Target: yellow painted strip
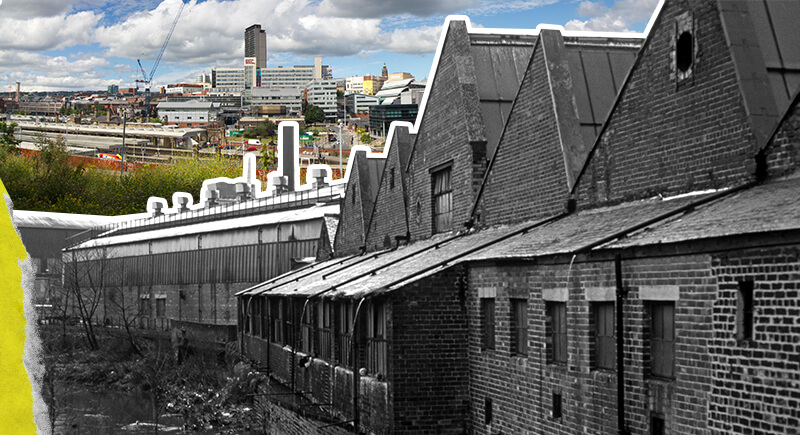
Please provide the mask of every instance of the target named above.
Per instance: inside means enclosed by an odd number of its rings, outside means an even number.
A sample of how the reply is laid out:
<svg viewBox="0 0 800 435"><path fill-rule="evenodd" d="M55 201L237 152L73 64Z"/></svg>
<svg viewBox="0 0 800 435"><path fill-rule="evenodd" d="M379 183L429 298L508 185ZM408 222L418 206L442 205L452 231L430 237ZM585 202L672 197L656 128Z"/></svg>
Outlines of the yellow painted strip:
<svg viewBox="0 0 800 435"><path fill-rule="evenodd" d="M19 262L27 260L27 254L20 238L12 224L7 201L7 191L0 180L0 195L3 199L0 215L0 318L2 322L0 329L0 397L0 431L4 433L25 434L36 434L33 412L33 396L31 382L23 364L26 334L26 320L24 314L24 293L22 285L22 270Z"/></svg>

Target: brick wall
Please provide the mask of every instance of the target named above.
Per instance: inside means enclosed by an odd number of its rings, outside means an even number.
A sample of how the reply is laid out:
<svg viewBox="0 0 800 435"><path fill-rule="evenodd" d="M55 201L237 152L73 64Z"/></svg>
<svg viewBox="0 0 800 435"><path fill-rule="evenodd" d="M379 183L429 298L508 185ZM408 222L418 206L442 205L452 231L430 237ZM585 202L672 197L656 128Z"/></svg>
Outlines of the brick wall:
<svg viewBox="0 0 800 435"><path fill-rule="evenodd" d="M800 162L800 106L797 99L791 108L790 107L778 130L766 149L768 173L771 176L779 176L794 171Z"/></svg>
<svg viewBox="0 0 800 435"><path fill-rule="evenodd" d="M463 434L467 428L468 370L466 301L455 282L465 272L451 269L431 277L423 279L396 292L391 299L392 313L389 378L394 390L394 434Z"/></svg>
<svg viewBox="0 0 800 435"><path fill-rule="evenodd" d="M614 203L662 194L671 195L690 191L736 185L751 179L754 172L755 141L744 106L731 57L720 21L716 2L694 2L677 0L666 2L626 86L622 91L621 97L575 190L579 207L588 207L599 204ZM693 26L695 57L688 78L675 68L676 23Z"/></svg>
<svg viewBox="0 0 800 435"><path fill-rule="evenodd" d="M429 97L417 136L413 152L410 158L408 191L409 225L412 238L419 239L430 237L432 233L432 198L431 169L451 163L452 208L453 229L461 229L469 217L475 194L475 179L482 180L483 172L475 173L473 164L485 157L486 137L480 110L474 63L470 50L470 42L465 23L461 21L452 21L448 30L435 76L432 82Z"/></svg>
<svg viewBox="0 0 800 435"><path fill-rule="evenodd" d="M413 143L414 137L408 133L408 129L404 127L395 128L392 142L388 151L384 172L377 196L375 209L373 215L369 221L366 244L369 251L384 249L395 243L395 236L405 236L408 230L406 203L406 190L407 178L401 155L409 153ZM394 172L394 186L391 185L392 172Z"/></svg>
<svg viewBox="0 0 800 435"><path fill-rule="evenodd" d="M509 118L481 198L481 222L487 224L518 221L556 214L562 210L568 194L563 158L544 55L540 41L537 45L530 65L523 79L518 96Z"/></svg>
<svg viewBox="0 0 800 435"><path fill-rule="evenodd" d="M580 258L570 266L568 257L563 263L534 265L527 263L497 265L489 263L471 266L469 298L470 333L469 337L471 426L474 433L538 433L561 434L590 433L617 433L617 370L596 369L593 365L594 342L591 309L600 294L613 300L615 281L613 261L582 262ZM623 260L623 280L630 292L624 305L625 317L626 418L632 434L649 434L651 414L661 416L666 421L668 433L706 434L707 409L706 404L710 391L712 365L707 351L713 344L712 310L716 292L716 278L712 275L709 256L697 255L671 258ZM675 302L675 379L667 380L650 376L650 316L653 290L669 289L680 296ZM568 357L565 364L548 363L547 319L544 299L561 292L566 299ZM510 353L511 325L510 297L528 299L528 356L515 356ZM495 350L481 350L481 331L480 296L495 296L496 341ZM563 418L551 419L553 393L562 395ZM485 424L485 402L487 398L492 400L493 422Z"/></svg>
<svg viewBox="0 0 800 435"><path fill-rule="evenodd" d="M796 433L800 425L800 346L800 295L800 247L791 246L779 248L738 251L715 255L713 259L713 271L719 282L719 295L713 306L713 341L710 347L712 387L708 405L709 427L719 433L785 434ZM740 282L752 282L754 311L752 340L737 340L737 314L742 308L736 306Z"/></svg>
<svg viewBox="0 0 800 435"><path fill-rule="evenodd" d="M364 159L363 153L358 153L352 167L348 182L344 199L342 200L341 213L334 242L334 253L338 256L342 256L354 254L359 252L359 248L365 244L365 217L363 214L363 210L361 186L361 178L366 175L362 173L362 165L359 164L359 160Z"/></svg>

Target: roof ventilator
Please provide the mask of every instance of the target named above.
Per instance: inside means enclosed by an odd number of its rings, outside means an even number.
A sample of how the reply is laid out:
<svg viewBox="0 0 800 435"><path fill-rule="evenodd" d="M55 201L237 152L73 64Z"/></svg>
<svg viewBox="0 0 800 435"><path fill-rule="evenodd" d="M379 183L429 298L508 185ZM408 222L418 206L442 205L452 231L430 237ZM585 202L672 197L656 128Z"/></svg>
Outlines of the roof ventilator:
<svg viewBox="0 0 800 435"><path fill-rule="evenodd" d="M284 175L285 176L279 176L274 178L275 195L280 195L288 192L289 188L288 177Z"/></svg>

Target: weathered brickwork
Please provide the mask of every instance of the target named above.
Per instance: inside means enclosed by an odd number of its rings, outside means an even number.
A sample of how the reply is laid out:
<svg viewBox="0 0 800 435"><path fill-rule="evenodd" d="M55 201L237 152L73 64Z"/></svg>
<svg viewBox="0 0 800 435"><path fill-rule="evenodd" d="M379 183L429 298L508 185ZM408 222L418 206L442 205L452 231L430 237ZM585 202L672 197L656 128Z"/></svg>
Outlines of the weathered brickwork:
<svg viewBox="0 0 800 435"><path fill-rule="evenodd" d="M461 289L454 283L466 274L461 270L450 270L418 281L394 293L391 298L392 310L392 327L390 346L390 382L394 391L394 434L462 434L467 430L468 382L467 321L466 288Z"/></svg>
<svg viewBox="0 0 800 435"><path fill-rule="evenodd" d="M594 349L592 303L614 302L615 280L613 261L584 262L579 259L571 265L566 258L564 263L551 265L513 264L489 264L472 266L469 277L471 422L474 433L547 433L564 434L587 433L617 433L617 402L616 370L596 369L593 357ZM716 279L711 270L710 257L698 255L670 258L623 260L623 283L629 291L624 305L625 325L626 416L628 429L635 434L649 434L651 415L657 415L667 422L668 433L706 434L707 402L710 391L711 364L709 350L714 340L711 322L713 306L716 296ZM650 376L651 365L649 344L651 305L660 301L652 289L675 295L675 342L674 380ZM548 323L546 308L547 300L557 300L560 293L567 305L567 332L568 356L565 364L549 362L547 357L552 340L547 337ZM528 299L528 356L511 355L511 298ZM495 297L495 350L482 350L480 298L488 295ZM563 416L559 419L551 418L553 393L562 395ZM492 423L485 424L485 401L492 399Z"/></svg>
<svg viewBox="0 0 800 435"><path fill-rule="evenodd" d="M342 201L341 208L341 217L337 229L334 245L334 252L338 255L344 256L354 254L359 252L359 247L363 246L365 242L365 217L363 211L361 188L361 178L366 175L362 173L363 167L359 164L359 160L364 158L363 153L357 153L356 161L353 163L345 195Z"/></svg>
<svg viewBox="0 0 800 435"><path fill-rule="evenodd" d="M406 190L407 178L402 156L410 153L414 138L405 127L395 128L393 140L388 151L387 159L380 185L373 214L370 219L366 245L369 252L387 248L393 244L396 236L404 236L408 233L407 212L406 205L407 201Z"/></svg>
<svg viewBox="0 0 800 435"><path fill-rule="evenodd" d="M768 176L778 176L795 171L800 161L800 105L798 105L798 98L790 109L772 140L766 149L767 167Z"/></svg>
<svg viewBox="0 0 800 435"><path fill-rule="evenodd" d="M719 433L785 434L797 433L800 422L800 323L800 248L794 247L739 251L715 255L713 259L713 271L719 282L719 293L713 307L713 341L708 349L711 359L712 393L709 397L709 426ZM752 338L736 339L742 324L737 324L737 317L747 315L737 302L740 285L745 282L751 282L753 302L752 325Z"/></svg>
<svg viewBox="0 0 800 435"><path fill-rule="evenodd" d="M579 207L590 207L597 204L614 203L657 195L671 195L685 192L736 185L752 179L755 169L756 144L742 100L735 71L720 21L716 2L676 1L666 2L626 86L612 114L575 191ZM678 81L675 68L676 19L688 12L693 18L694 58L690 77Z"/></svg>
<svg viewBox="0 0 800 435"><path fill-rule="evenodd" d="M484 174L473 172L473 164L485 157L486 135L481 116L474 64L470 49L469 37L464 21L451 21L434 80L431 84L430 94L413 150L408 177L409 225L412 238L416 240L430 237L433 231L432 210L432 183L431 171L443 165L451 165L452 207L452 229L460 229L468 221L475 195L473 180L482 178Z"/></svg>
<svg viewBox="0 0 800 435"><path fill-rule="evenodd" d="M544 55L541 44L537 43L531 63L523 79L521 87L507 124L481 198L481 222L490 225L495 223L534 219L541 216L556 214L562 210L568 194L567 185L564 169L564 160L560 144Z"/></svg>

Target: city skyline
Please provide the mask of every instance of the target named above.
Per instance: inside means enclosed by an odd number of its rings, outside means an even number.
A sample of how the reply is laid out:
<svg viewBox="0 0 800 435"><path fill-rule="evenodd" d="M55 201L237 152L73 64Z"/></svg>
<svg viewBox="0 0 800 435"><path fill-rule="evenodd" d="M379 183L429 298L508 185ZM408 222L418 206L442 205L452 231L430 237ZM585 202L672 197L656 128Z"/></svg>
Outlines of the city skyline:
<svg viewBox="0 0 800 435"><path fill-rule="evenodd" d="M185 6L153 81L153 89L169 83L194 82L199 74L220 67L242 67L244 54L244 29L259 23L267 36L267 67L312 65L314 56L321 56L337 78L378 73L385 62L390 72L409 72L419 79L428 77L445 16L455 14L468 16L474 27L535 29L538 24L562 25L568 30L618 31L643 32L659 0L604 0L595 2L567 0L491 1L464 0L393 2L376 2L360 0L283 1L273 0L190 1ZM135 79L142 77L135 59L140 59L148 73L180 6L181 0L149 0L132 4L121 4L107 0L2 0L0 9L0 93L9 93L19 80L23 92L101 90L110 85L126 88L135 87Z"/></svg>

